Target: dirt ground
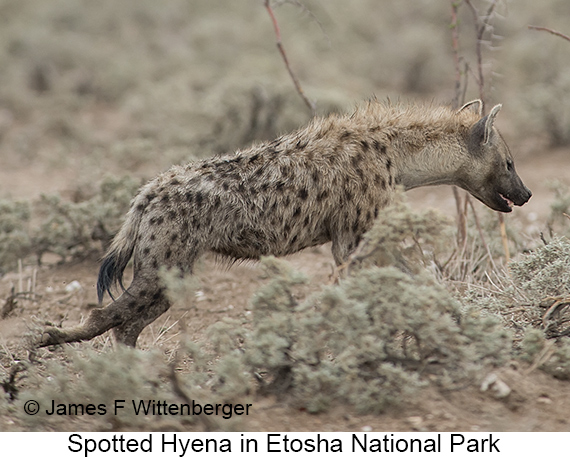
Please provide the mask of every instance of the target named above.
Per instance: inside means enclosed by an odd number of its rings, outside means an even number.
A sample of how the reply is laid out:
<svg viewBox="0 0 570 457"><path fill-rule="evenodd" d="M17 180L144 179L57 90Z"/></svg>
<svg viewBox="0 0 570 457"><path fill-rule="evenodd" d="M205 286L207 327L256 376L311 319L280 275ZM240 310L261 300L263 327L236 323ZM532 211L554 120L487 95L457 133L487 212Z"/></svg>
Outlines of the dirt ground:
<svg viewBox="0 0 570 457"><path fill-rule="evenodd" d="M539 370L514 362L496 373L513 391L505 399L496 399L492 391L482 392L479 385L472 385L452 392L429 388L422 391L420 401L378 416L358 415L340 404L327 413L314 415L297 410L270 398L257 398L254 413L240 424L240 429L251 431L464 431L570 431L570 384L555 379ZM22 272L11 272L0 279L0 298L2 302L9 294L12 286L25 289L36 274L35 289L38 295L36 300L19 300L16 310L0 323L0 342L16 359L28 357L20 338L28 330L32 317L70 326L80 322L96 304L95 282L98 269L98 259L92 258L59 265L55 264L39 267L26 266ZM174 308L146 329L139 340L142 349L159 346L166 358L183 332L199 342L208 326L223 317L238 317L247 312L249 298L263 281L259 267L254 262L228 266L216 264L215 259L206 257L199 268L200 287L194 305L189 309ZM515 209L514 216L527 222L530 234L539 232L552 197L547 188L548 181L554 178L570 183L569 150L553 150L536 158L529 154L517 163L519 174L535 194L526 207ZM11 187L11 192L30 198L47 189L66 190L65 176L47 176L33 166L22 169L0 170L0 182ZM308 293L330 282L333 262L328 245L290 256L288 260L312 279L311 286L301 293ZM442 187L410 192L410 201L414 207L432 206L453 216L454 202L450 188ZM163 334L158 330L172 325L171 329ZM4 368L8 368L9 362L3 358ZM15 426L4 424L9 431ZM109 340L109 334L99 339ZM73 287L76 280L80 287Z"/></svg>

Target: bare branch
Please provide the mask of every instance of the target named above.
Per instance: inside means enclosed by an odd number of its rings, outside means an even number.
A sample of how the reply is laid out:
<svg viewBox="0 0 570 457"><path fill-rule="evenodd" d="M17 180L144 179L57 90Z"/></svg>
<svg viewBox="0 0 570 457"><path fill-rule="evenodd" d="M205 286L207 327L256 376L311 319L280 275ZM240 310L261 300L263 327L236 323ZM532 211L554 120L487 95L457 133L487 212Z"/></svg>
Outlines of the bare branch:
<svg viewBox="0 0 570 457"><path fill-rule="evenodd" d="M457 216L457 224L458 228L457 233L457 240L459 246L463 246L466 240L467 236L467 224L466 215L462 208L461 200L461 196L457 187L452 185L452 189L456 204Z"/></svg>
<svg viewBox="0 0 570 457"><path fill-rule="evenodd" d="M476 37L477 76L476 78L479 89L479 97L485 104L484 89L484 77L483 66L482 51L481 47L483 43L483 35L491 26L490 22L495 8L497 4L498 0L493 0L484 15L480 15L475 7L470 0L464 0L465 4L469 7L472 13L474 22ZM484 106L482 111L485 112Z"/></svg>
<svg viewBox="0 0 570 457"><path fill-rule="evenodd" d="M552 34L560 37L568 41L570 41L570 36L566 35L562 33L545 27L530 25L528 25L528 29L540 31L545 31Z"/></svg>
<svg viewBox="0 0 570 457"><path fill-rule="evenodd" d="M280 6L283 4L290 4L301 9L305 13L309 16L312 21L316 23L326 40L330 43L330 39L325 30L324 26L315 14L305 5L301 1L297 0L274 0L275 6Z"/></svg>
<svg viewBox="0 0 570 457"><path fill-rule="evenodd" d="M282 44L280 29L279 25L269 0L264 0L264 5L267 10L273 24L275 32L276 38L276 44L285 64L289 74L294 84L297 91L311 111L314 116L316 109L315 103L308 98L305 94L302 88L298 79L292 69L290 65L284 48Z"/></svg>
<svg viewBox="0 0 570 457"><path fill-rule="evenodd" d="M497 271L497 267L494 261L490 250L488 245L485 240L483 232L479 222L479 220L471 199L467 199L471 208L474 218L476 226L480 236L481 241L484 247L490 262L492 266L493 270Z"/></svg>
<svg viewBox="0 0 570 457"><path fill-rule="evenodd" d="M459 54L459 33L458 29L459 25L457 17L457 14L459 3L454 0L451 0L451 22L450 26L451 30L453 56L455 72L455 93L452 105L453 109L457 109L462 105L462 101L459 99L461 91L461 75L460 62L461 58Z"/></svg>
<svg viewBox="0 0 570 457"><path fill-rule="evenodd" d="M508 239L506 231L506 227L504 218L503 213L499 213L498 215L499 219L499 223L501 238L503 246L503 249L505 253L505 260L506 264L510 263L510 253L508 245Z"/></svg>

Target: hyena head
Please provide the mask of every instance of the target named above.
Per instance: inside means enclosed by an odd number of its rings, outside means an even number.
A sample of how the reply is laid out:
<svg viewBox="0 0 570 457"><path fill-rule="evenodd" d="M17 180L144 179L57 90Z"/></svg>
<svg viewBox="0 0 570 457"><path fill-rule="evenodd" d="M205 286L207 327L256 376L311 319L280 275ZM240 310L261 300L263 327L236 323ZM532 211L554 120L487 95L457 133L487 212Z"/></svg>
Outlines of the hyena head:
<svg viewBox="0 0 570 457"><path fill-rule="evenodd" d="M513 159L508 147L501 135L494 126L494 121L502 105L495 105L489 114L483 117L470 128L468 135L467 148L468 158L462 171L459 185L493 210L504 212L511 212L513 205L522 206L529 200L532 195L531 191L525 186L515 170ZM481 102L477 100L466 104L463 108L478 103L481 108Z"/></svg>

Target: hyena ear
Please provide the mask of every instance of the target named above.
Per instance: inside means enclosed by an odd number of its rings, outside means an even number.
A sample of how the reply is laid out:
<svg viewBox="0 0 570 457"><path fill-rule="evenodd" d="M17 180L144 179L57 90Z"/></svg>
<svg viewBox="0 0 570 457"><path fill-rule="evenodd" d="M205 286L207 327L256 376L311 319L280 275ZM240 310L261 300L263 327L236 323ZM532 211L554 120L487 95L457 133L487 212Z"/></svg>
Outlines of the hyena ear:
<svg viewBox="0 0 570 457"><path fill-rule="evenodd" d="M503 105L499 104L493 107L490 112L486 117L485 127L485 131L483 144L487 144L489 140L494 122L495 118Z"/></svg>
<svg viewBox="0 0 570 457"><path fill-rule="evenodd" d="M494 106L489 114L480 119L471 129L471 138L474 143L479 144L485 145L488 143L492 133L494 121L496 117L502 106L503 105L499 104Z"/></svg>
<svg viewBox="0 0 570 457"><path fill-rule="evenodd" d="M466 103L457 111L458 113L463 111L464 110L468 109L472 110L476 110L475 112L480 116L482 116L483 104L482 100L478 99L476 99Z"/></svg>

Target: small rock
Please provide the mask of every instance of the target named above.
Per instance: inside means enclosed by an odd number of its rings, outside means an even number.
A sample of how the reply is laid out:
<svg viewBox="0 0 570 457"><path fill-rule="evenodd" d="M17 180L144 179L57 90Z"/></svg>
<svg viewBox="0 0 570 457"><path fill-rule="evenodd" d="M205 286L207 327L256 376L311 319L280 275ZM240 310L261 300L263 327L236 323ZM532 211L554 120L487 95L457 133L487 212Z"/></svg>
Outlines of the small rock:
<svg viewBox="0 0 570 457"><path fill-rule="evenodd" d="M423 422L423 418L419 416L411 416L406 419L409 424L415 429L418 430L421 426Z"/></svg>
<svg viewBox="0 0 570 457"><path fill-rule="evenodd" d="M82 289L82 286L76 279L65 286L65 292L70 293L77 291Z"/></svg>
<svg viewBox="0 0 570 457"><path fill-rule="evenodd" d="M537 398L537 402L539 403L546 404L552 404L552 400L549 398L544 396L540 396L542 397Z"/></svg>
<svg viewBox="0 0 570 457"><path fill-rule="evenodd" d="M495 398L499 399L506 398L511 392L511 388L494 373L490 373L490 374L486 376L481 385L481 391L484 392L490 390Z"/></svg>
<svg viewBox="0 0 570 457"><path fill-rule="evenodd" d="M481 385L481 391L483 392L487 391L492 384L498 379L497 375L494 373L489 373L484 379Z"/></svg>
<svg viewBox="0 0 570 457"><path fill-rule="evenodd" d="M366 426L364 426L360 429L364 432L370 432L372 431L372 427L368 425Z"/></svg>
<svg viewBox="0 0 570 457"><path fill-rule="evenodd" d="M200 290L198 291L196 291L195 294L196 299L199 303L201 301L207 300L207 298L204 292Z"/></svg>

